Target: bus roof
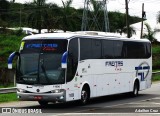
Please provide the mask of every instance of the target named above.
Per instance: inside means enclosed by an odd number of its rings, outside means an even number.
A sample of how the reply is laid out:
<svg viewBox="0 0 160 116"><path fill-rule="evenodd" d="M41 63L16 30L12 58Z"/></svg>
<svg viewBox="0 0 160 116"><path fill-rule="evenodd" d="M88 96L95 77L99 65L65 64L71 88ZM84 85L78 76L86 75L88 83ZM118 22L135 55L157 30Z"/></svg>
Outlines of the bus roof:
<svg viewBox="0 0 160 116"><path fill-rule="evenodd" d="M147 42L151 42L147 39L143 39L135 38L137 39L123 37L120 35L113 33L104 32L90 31L79 31L77 32L58 33L50 33L40 34L30 35L23 38L22 40L28 40L43 39L70 39L74 37L94 37L96 40L96 38L99 39L97 38L106 39L120 40L127 41L134 41Z"/></svg>

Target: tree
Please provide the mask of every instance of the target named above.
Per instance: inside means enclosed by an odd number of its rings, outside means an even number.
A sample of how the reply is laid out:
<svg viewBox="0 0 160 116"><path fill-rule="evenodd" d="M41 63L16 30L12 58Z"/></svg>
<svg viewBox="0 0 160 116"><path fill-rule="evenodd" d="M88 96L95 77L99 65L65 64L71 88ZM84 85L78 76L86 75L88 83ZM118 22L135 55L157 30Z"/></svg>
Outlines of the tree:
<svg viewBox="0 0 160 116"><path fill-rule="evenodd" d="M160 23L160 10L157 15L157 22Z"/></svg>
<svg viewBox="0 0 160 116"><path fill-rule="evenodd" d="M57 4L53 3L54 4L51 3L47 5L48 9L48 14L49 14L47 19L44 21L46 21L45 26L47 28L48 32L54 32L54 30L59 29L60 29L59 24L60 26L59 19L60 21L60 16L59 16L61 13L60 9Z"/></svg>
<svg viewBox="0 0 160 116"><path fill-rule="evenodd" d="M75 14L76 13L75 10L74 11L72 7L71 9L71 5L73 0L69 0L65 2L62 0L61 0L63 5L62 12L61 24L62 28L64 31L65 32L68 30L73 30L74 23L73 19L75 19L73 17Z"/></svg>
<svg viewBox="0 0 160 116"><path fill-rule="evenodd" d="M153 43L153 42L157 42L157 39L153 36L156 34L157 30L152 31L152 30L149 24L147 23L143 24L146 26L147 30L147 34L143 34L143 38L147 38L148 39Z"/></svg>
<svg viewBox="0 0 160 116"><path fill-rule="evenodd" d="M8 19L8 14L7 14L10 6L9 2L5 0L0 0L0 33L4 33L6 30L7 25L8 27L7 17Z"/></svg>
<svg viewBox="0 0 160 116"><path fill-rule="evenodd" d="M8 1L4 0L0 0L0 18L4 21L6 21L7 17L7 13L10 7L10 5Z"/></svg>
<svg viewBox="0 0 160 116"><path fill-rule="evenodd" d="M28 17L28 24L29 24L33 27L31 28L35 28L38 29L38 33L41 33L41 30L44 25L45 25L46 21L47 18L48 20L48 13L46 5L46 0L35 0L30 4L32 5L31 12Z"/></svg>
<svg viewBox="0 0 160 116"><path fill-rule="evenodd" d="M134 27L129 26L129 30L128 28L129 33L129 37L132 37L133 34L136 34L136 32L134 28ZM122 30L122 32L126 33L127 35L127 27L124 27Z"/></svg>

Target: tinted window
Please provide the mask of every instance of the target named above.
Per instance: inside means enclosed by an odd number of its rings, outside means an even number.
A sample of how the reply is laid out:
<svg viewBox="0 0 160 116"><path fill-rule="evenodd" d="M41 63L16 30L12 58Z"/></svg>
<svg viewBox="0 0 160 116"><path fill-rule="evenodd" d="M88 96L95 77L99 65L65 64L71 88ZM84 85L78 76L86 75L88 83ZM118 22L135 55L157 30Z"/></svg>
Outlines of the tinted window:
<svg viewBox="0 0 160 116"><path fill-rule="evenodd" d="M121 41L114 41L114 58L124 58L123 49L123 42Z"/></svg>
<svg viewBox="0 0 160 116"><path fill-rule="evenodd" d="M91 59L91 52L92 54L91 45L91 39L87 38L86 40L86 38L82 38L81 40L80 38L80 60Z"/></svg>
<svg viewBox="0 0 160 116"><path fill-rule="evenodd" d="M103 58L107 59L114 58L114 42L110 40L102 40L102 43L103 47L102 45L103 49Z"/></svg>
<svg viewBox="0 0 160 116"><path fill-rule="evenodd" d="M93 39L92 42L92 59L101 59L101 57L102 51L101 53L102 49L101 44L101 40L99 40Z"/></svg>
<svg viewBox="0 0 160 116"><path fill-rule="evenodd" d="M124 46L126 50L127 48L127 53L126 58L134 59L137 58L149 58L151 55L151 50L150 43L135 42L124 42Z"/></svg>
<svg viewBox="0 0 160 116"><path fill-rule="evenodd" d="M68 61L67 66L68 64L67 69L67 82L71 81L74 77L77 69L78 61L78 39L77 38L75 39L70 40L69 44L68 53L69 53L68 56Z"/></svg>
<svg viewBox="0 0 160 116"><path fill-rule="evenodd" d="M145 52L146 56L144 57L149 58L151 55L151 44L149 43L145 43L145 49L146 51Z"/></svg>

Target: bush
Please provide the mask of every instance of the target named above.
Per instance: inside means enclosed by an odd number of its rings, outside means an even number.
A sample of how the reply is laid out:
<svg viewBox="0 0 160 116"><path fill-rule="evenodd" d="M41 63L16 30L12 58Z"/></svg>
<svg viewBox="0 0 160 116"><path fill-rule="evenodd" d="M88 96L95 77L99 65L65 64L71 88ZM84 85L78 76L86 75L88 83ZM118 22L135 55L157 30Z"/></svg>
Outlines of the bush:
<svg viewBox="0 0 160 116"><path fill-rule="evenodd" d="M24 35L19 36L13 35L0 35L0 47L1 45L0 50L0 68L4 68L7 67L7 61L8 57L12 52L20 50L19 49L21 41L24 36Z"/></svg>

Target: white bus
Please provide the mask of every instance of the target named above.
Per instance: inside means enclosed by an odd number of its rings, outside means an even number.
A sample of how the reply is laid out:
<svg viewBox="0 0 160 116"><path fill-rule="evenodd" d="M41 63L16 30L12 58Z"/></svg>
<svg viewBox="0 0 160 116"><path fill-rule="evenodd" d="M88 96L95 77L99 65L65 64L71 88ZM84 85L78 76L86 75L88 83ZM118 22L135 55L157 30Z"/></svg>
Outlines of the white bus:
<svg viewBox="0 0 160 116"><path fill-rule="evenodd" d="M137 96L139 91L146 89L151 87L152 65L151 44L148 40L144 39L132 39L113 36L106 34L93 33L93 35L86 32L80 33L63 33L41 34L33 35L25 37L22 40L19 52L15 52L11 54L8 60L8 67L12 69L12 61L15 56L18 56L16 70L16 77L17 95L20 100L38 101L40 105L45 105L49 102L66 102L76 100L80 100L82 104L86 104L89 99L92 98L109 95L124 93L129 93L133 95L133 96Z"/></svg>

